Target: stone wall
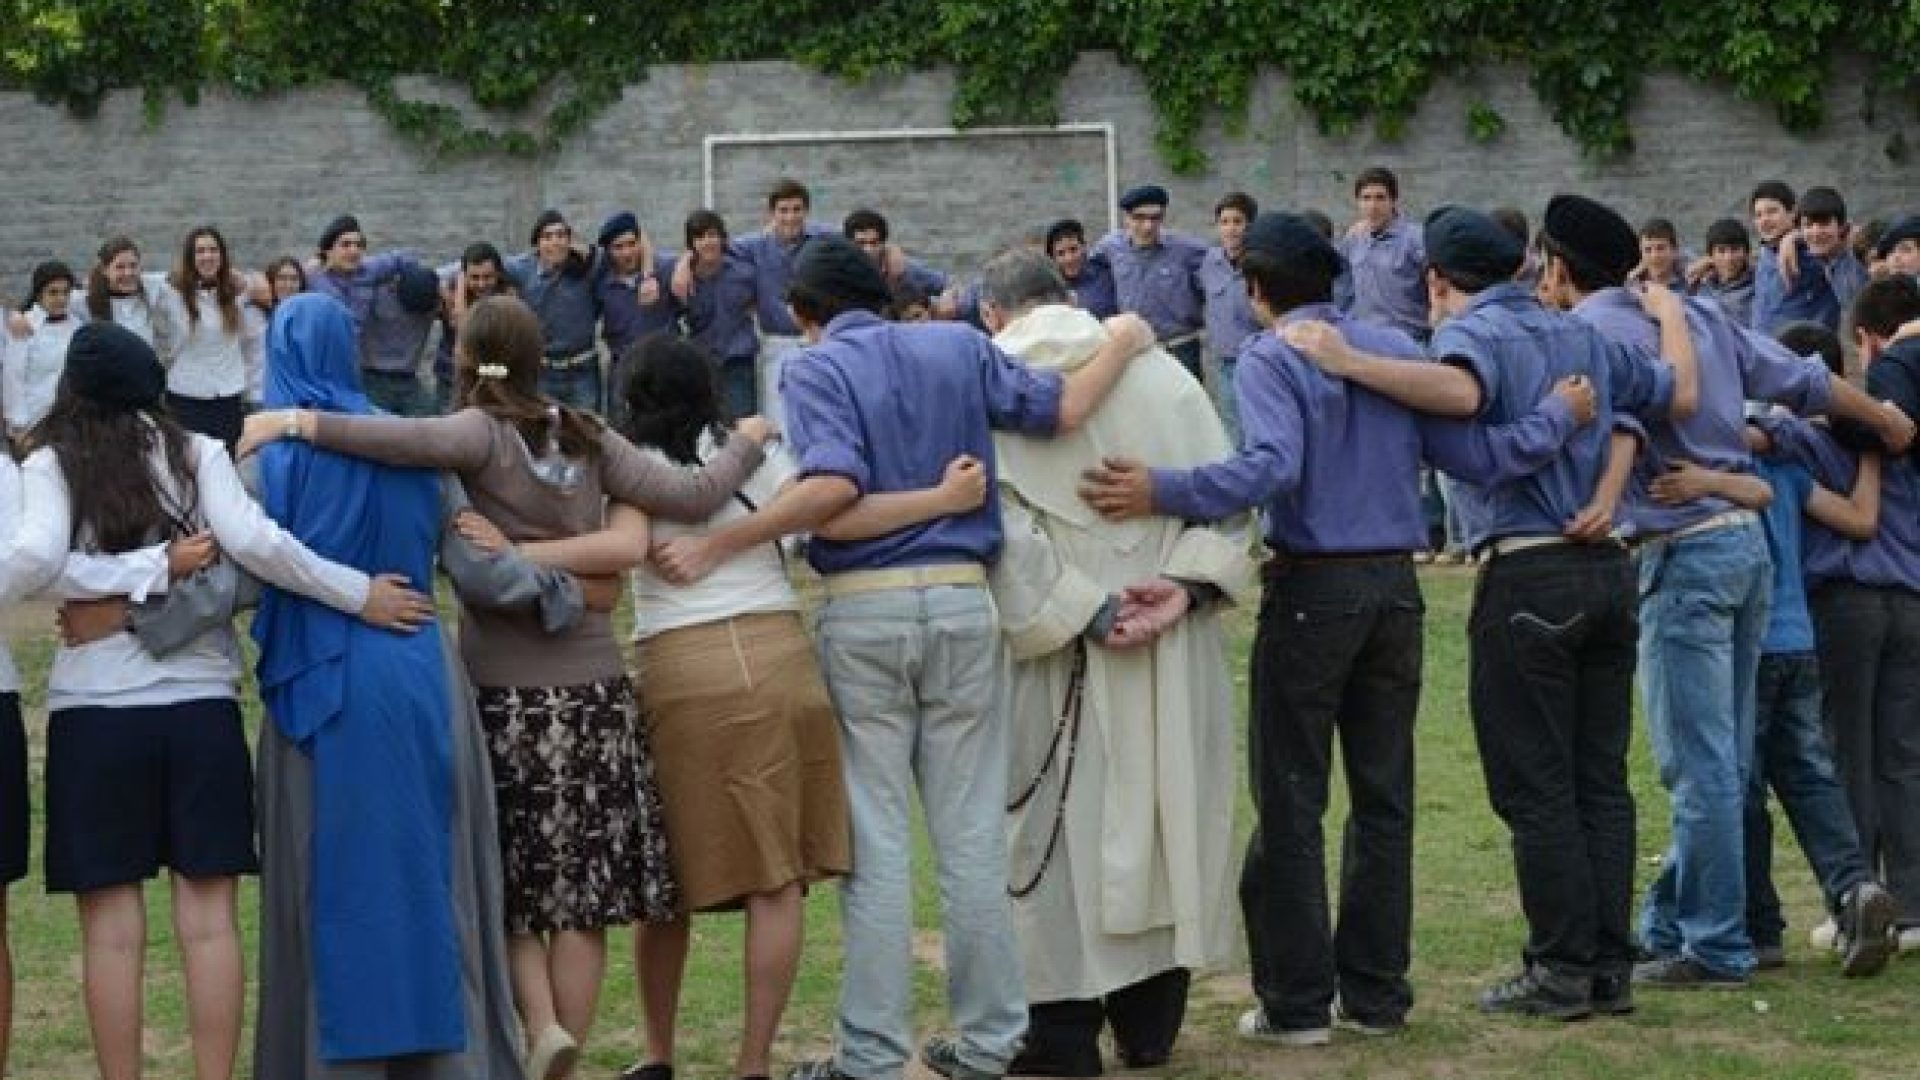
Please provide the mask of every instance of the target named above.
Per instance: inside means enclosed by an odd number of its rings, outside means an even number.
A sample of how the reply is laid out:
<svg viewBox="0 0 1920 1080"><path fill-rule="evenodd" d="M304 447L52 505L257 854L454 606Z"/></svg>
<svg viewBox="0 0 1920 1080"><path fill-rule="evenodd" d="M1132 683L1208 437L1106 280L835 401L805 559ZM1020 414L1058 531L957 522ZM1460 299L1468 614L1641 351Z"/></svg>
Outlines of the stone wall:
<svg viewBox="0 0 1920 1080"><path fill-rule="evenodd" d="M142 244L150 270L170 263L187 228L208 220L222 227L243 263L256 266L280 252L308 253L323 223L343 209L357 213L376 247L407 246L447 259L473 238L520 249L536 212L557 205L589 234L609 210L632 206L665 246L679 247L683 216L703 201L704 136L946 127L953 79L942 71L848 85L785 62L657 68L557 154L536 160L495 157L437 162L394 133L351 87L320 87L258 100L208 92L197 107L173 104L151 125L135 92L112 96L96 118L83 121L17 93L0 94L0 142L11 148L0 176L0 292L17 297L35 261L63 257L82 273L103 237L126 232ZM1172 179L1153 151L1151 105L1137 76L1105 54L1082 56L1060 94L1061 121L1114 126L1119 186L1155 179L1173 191L1172 225L1203 232L1218 194L1243 187L1266 205L1315 206L1344 221L1352 175L1369 164L1387 164L1401 175L1405 205L1416 213L1444 201L1508 202L1534 213L1554 191L1578 189L1615 202L1632 218L1663 212L1695 246L1711 218L1743 214L1746 194L1761 179L1839 186L1860 219L1920 208L1920 171L1888 155L1905 115L1866 119L1860 71L1844 65L1829 78L1829 123L1811 138L1786 134L1766 109L1674 76L1650 79L1634 121L1640 150L1628 160L1595 166L1554 127L1516 69L1495 69L1437 86L1399 141L1321 135L1275 74L1261 79L1243 128L1205 133L1213 167L1203 176ZM723 145L714 150L714 203L738 232L758 225L767 184L789 172L813 185L818 219L833 222L866 204L887 213L901 242L934 264L964 269L1032 227L1071 213L1096 230L1107 223L1106 145L1097 135ZM1468 137L1465 116L1474 101L1490 105L1506 119L1505 133L1485 145ZM455 91L419 81L408 92L460 101ZM538 116L487 117L495 124L531 126Z"/></svg>

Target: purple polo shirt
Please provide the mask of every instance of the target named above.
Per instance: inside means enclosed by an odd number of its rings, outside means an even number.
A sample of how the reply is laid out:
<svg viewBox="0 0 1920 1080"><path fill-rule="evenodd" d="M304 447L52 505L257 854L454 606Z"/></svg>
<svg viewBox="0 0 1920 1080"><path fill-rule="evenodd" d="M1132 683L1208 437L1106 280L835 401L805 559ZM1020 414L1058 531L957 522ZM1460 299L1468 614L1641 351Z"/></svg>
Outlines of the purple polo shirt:
<svg viewBox="0 0 1920 1080"><path fill-rule="evenodd" d="M1198 272L1204 299L1206 340L1209 351L1227 363L1236 358L1243 343L1258 333L1261 328L1252 310L1239 269L1221 246L1207 249Z"/></svg>
<svg viewBox="0 0 1920 1080"><path fill-rule="evenodd" d="M1120 309L1111 266L1103 255L1090 251L1078 276L1070 278L1063 277L1072 293L1075 305L1095 316L1104 319L1120 313Z"/></svg>
<svg viewBox="0 0 1920 1080"><path fill-rule="evenodd" d="M1158 512L1191 520L1219 520L1258 504L1265 510L1268 546L1293 555L1412 551L1428 546L1428 530L1421 504L1418 467L1434 441L1446 459L1472 464L1477 475L1526 475L1554 457L1575 426L1565 405L1555 398L1526 421L1498 431L1478 425L1430 421L1384 397L1325 373L1273 333L1260 333L1243 344L1236 372L1244 443L1231 458L1189 470L1153 470L1153 502ZM1318 318L1334 325L1360 350L1384 357L1423 361L1421 347L1399 331L1354 320L1327 304L1296 308L1282 322Z"/></svg>
<svg viewBox="0 0 1920 1080"><path fill-rule="evenodd" d="M640 304L638 293L643 281L642 276L623 277L613 272L609 262L608 271L595 281L596 298L601 312L601 334L615 358L622 355L630 344L649 333L672 331L681 311L669 288L677 258L677 254L656 252L654 269L659 297L651 304Z"/></svg>
<svg viewBox="0 0 1920 1080"><path fill-rule="evenodd" d="M1920 592L1920 476L1908 460L1888 458L1883 463L1878 531L1870 541L1852 541L1809 519L1804 532L1803 563L1809 591L1825 583L1844 580L1877 587L1898 587ZM1772 440L1776 457L1806 466L1818 484L1837 492L1851 492L1857 473L1857 456L1839 443L1825 426L1777 413L1756 421Z"/></svg>
<svg viewBox="0 0 1920 1080"><path fill-rule="evenodd" d="M355 325L356 333L360 332L371 313L379 287L397 276L406 268L418 264L418 260L410 251L392 251L366 257L357 271L350 275L328 271L315 264L310 264L307 269L308 290L333 297L347 307Z"/></svg>
<svg viewBox="0 0 1920 1080"><path fill-rule="evenodd" d="M1537 409L1560 378L1583 374L1593 383L1596 399L1595 422L1575 433L1549 465L1527 476L1491 483L1467 481L1458 486L1472 548L1508 536L1558 536L1590 499L1605 468L1615 411L1662 415L1670 405L1673 388L1672 370L1652 355L1608 340L1585 321L1543 308L1522 286L1505 282L1476 293L1463 311L1441 324L1434 336L1430 351L1440 359L1465 366L1478 378L1482 392L1482 422L1505 425Z"/></svg>
<svg viewBox="0 0 1920 1080"><path fill-rule="evenodd" d="M780 392L786 415L786 430L802 476L837 475L852 481L862 493L918 490L938 484L949 461L962 453L974 455L994 473L993 429L1048 436L1057 426L1063 386L1060 374L1029 369L1000 350L982 333L958 322L889 323L866 311L839 314L826 326L820 341L792 353L782 368ZM819 573L960 562L991 563L999 553L1003 536L996 498L971 513L940 518L875 539L840 543L815 536L808 544L808 560Z"/></svg>
<svg viewBox="0 0 1920 1080"><path fill-rule="evenodd" d="M1420 225L1399 213L1381 231L1341 237L1336 245L1348 264L1349 314L1356 318L1393 327L1420 341L1429 336L1429 304L1423 277L1425 261L1424 241Z"/></svg>
<svg viewBox="0 0 1920 1080"><path fill-rule="evenodd" d="M770 231L763 231L729 241L729 253L745 261L754 270L756 309L761 333L774 336L796 336L801 332L786 308L786 294L791 275L793 260L805 238L836 232L828 227L814 222L807 222L801 236L792 241L781 241Z"/></svg>
<svg viewBox="0 0 1920 1080"><path fill-rule="evenodd" d="M1793 356L1787 349L1738 325L1715 302L1688 296L1683 302L1699 370L1698 410L1684 421L1658 415L1644 418L1645 443L1638 459L1642 481L1658 475L1671 462L1692 462L1717 471L1752 472L1752 461L1744 439L1746 401L1775 401L1803 414L1824 412L1831 397L1831 378L1823 362ZM1644 312L1635 296L1624 288L1608 288L1587 296L1572 312L1610 340L1643 353L1658 355L1659 324ZM1650 500L1643 482L1634 485L1625 510L1630 530L1648 536L1684 528L1732 508L1731 502L1709 497L1673 508Z"/></svg>
<svg viewBox="0 0 1920 1080"><path fill-rule="evenodd" d="M1202 242L1180 233L1163 232L1159 243L1147 249L1134 246L1124 230L1110 233L1096 245L1096 252L1107 260L1113 276L1118 310L1137 314L1151 325L1158 340L1166 342L1197 332L1203 326L1203 306L1198 271L1208 249Z"/></svg>
<svg viewBox="0 0 1920 1080"><path fill-rule="evenodd" d="M752 264L728 252L720 269L712 277L702 278L696 275L693 289L685 305L688 336L724 360L751 360L756 356L759 345L753 322L755 300L756 272Z"/></svg>

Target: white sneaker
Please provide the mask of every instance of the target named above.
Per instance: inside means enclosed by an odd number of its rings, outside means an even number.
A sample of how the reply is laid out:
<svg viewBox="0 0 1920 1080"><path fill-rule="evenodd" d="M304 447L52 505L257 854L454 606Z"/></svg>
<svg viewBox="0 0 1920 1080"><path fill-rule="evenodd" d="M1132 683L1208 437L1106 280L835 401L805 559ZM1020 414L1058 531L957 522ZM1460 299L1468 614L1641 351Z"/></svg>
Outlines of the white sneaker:
<svg viewBox="0 0 1920 1080"><path fill-rule="evenodd" d="M1896 941L1897 951L1901 953L1920 953L1920 926L1908 926L1899 930Z"/></svg>
<svg viewBox="0 0 1920 1080"><path fill-rule="evenodd" d="M1829 917L1809 932L1809 941L1812 947L1818 950L1835 950L1839 947L1839 929L1835 920Z"/></svg>
<svg viewBox="0 0 1920 1080"><path fill-rule="evenodd" d="M1295 1029L1279 1029L1272 1026L1262 1007L1257 1006L1241 1014L1237 1024L1237 1033L1242 1039L1289 1047L1313 1047L1329 1045L1332 1035L1330 1027Z"/></svg>

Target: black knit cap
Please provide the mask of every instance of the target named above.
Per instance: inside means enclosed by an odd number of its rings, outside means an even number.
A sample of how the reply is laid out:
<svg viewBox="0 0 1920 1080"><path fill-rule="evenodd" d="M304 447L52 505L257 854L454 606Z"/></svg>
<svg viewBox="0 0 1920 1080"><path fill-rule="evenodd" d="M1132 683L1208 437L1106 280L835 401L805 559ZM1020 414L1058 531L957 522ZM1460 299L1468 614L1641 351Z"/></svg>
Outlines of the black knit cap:
<svg viewBox="0 0 1920 1080"><path fill-rule="evenodd" d="M76 330L69 343L63 377L72 392L83 399L125 411L148 409L159 403L166 386L166 373L153 347L133 332L111 321L91 321Z"/></svg>
<svg viewBox="0 0 1920 1080"><path fill-rule="evenodd" d="M343 214L332 220L322 232L319 241L318 249L323 255L346 233L364 233L356 217L350 214Z"/></svg>
<svg viewBox="0 0 1920 1080"><path fill-rule="evenodd" d="M404 310L417 315L432 313L438 309L440 302L440 284L438 276L434 271L423 266L411 265L401 271L394 283L396 297Z"/></svg>
<svg viewBox="0 0 1920 1080"><path fill-rule="evenodd" d="M868 308L882 308L890 302L891 293L884 278L872 259L844 237L836 235L821 235L807 238L802 244L793 262L792 281L827 298Z"/></svg>
<svg viewBox="0 0 1920 1080"><path fill-rule="evenodd" d="M1525 261L1525 249L1519 237L1489 216L1469 208L1449 205L1430 213L1424 224L1423 239L1427 259L1436 267L1488 281L1511 279Z"/></svg>
<svg viewBox="0 0 1920 1080"><path fill-rule="evenodd" d="M1543 220L1543 233L1565 258L1584 264L1608 285L1620 285L1641 259L1637 232L1622 216L1602 203L1580 195L1565 194L1556 196L1548 203Z"/></svg>
<svg viewBox="0 0 1920 1080"><path fill-rule="evenodd" d="M1908 215L1896 221L1884 232L1876 243L1875 253L1878 258L1885 258L1890 255L1897 244L1904 240L1920 241L1920 215Z"/></svg>
<svg viewBox="0 0 1920 1080"><path fill-rule="evenodd" d="M1169 195L1165 188L1158 185L1148 184L1133 187L1124 193L1119 200L1120 209L1130 212L1142 206L1152 205L1164 208L1169 204Z"/></svg>

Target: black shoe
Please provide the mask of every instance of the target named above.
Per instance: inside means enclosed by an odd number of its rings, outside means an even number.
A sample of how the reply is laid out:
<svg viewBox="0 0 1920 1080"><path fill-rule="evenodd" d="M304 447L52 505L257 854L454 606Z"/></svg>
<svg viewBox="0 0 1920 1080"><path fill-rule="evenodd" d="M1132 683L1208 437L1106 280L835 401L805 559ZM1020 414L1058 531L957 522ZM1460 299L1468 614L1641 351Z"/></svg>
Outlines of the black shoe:
<svg viewBox="0 0 1920 1080"><path fill-rule="evenodd" d="M1894 897L1876 882L1866 881L1856 886L1847 897L1839 921L1842 936L1846 942L1842 965L1842 974L1852 977L1873 976L1884 969L1895 950L1894 924L1898 914L1898 905Z"/></svg>
<svg viewBox="0 0 1920 1080"><path fill-rule="evenodd" d="M1148 1070L1161 1068L1167 1064L1171 1056L1169 1051L1157 1050L1136 1052L1122 1049L1118 1052L1122 1068L1128 1070ZM1062 1075L1077 1075L1075 1074L1058 1074Z"/></svg>
<svg viewBox="0 0 1920 1080"><path fill-rule="evenodd" d="M1063 1054L1056 1050L1050 1051L1033 1048L1024 1049L1008 1064L1006 1076L1035 1076L1076 1078L1100 1076L1104 1074L1104 1065L1096 1045L1089 1051ZM1127 1061L1128 1067L1138 1067Z"/></svg>
<svg viewBox="0 0 1920 1080"><path fill-rule="evenodd" d="M1480 1009L1491 1014L1505 1014L1570 1021L1587 1018L1593 1011L1589 978L1560 974L1535 963L1521 973L1489 987L1480 997Z"/></svg>
<svg viewBox="0 0 1920 1080"><path fill-rule="evenodd" d="M933 1036L924 1043L921 1052L921 1060L928 1068L948 1080L1001 1080L1005 1073L983 1071L967 1065L959 1057L959 1045L956 1040L943 1036Z"/></svg>
<svg viewBox="0 0 1920 1080"><path fill-rule="evenodd" d="M1350 1012L1343 1001L1336 998L1333 1008L1333 1021L1336 1028L1370 1037L1387 1037L1399 1034L1405 1030L1407 1021L1402 1017L1366 1017Z"/></svg>
<svg viewBox="0 0 1920 1080"><path fill-rule="evenodd" d="M1621 1016L1630 1014L1636 1009L1633 997L1631 971L1594 975L1591 986L1591 1003L1595 1014L1607 1016Z"/></svg>
<svg viewBox="0 0 1920 1080"><path fill-rule="evenodd" d="M1757 969L1770 971L1784 969L1787 965L1787 957L1784 945L1779 943L1755 944L1756 965Z"/></svg>
<svg viewBox="0 0 1920 1080"><path fill-rule="evenodd" d="M1750 984L1747 976L1717 971L1684 956L1638 964L1634 969L1633 982L1644 987L1660 989L1709 989L1732 990L1742 989Z"/></svg>
<svg viewBox="0 0 1920 1080"><path fill-rule="evenodd" d="M671 1064L659 1062L637 1063L620 1074L619 1080L673 1080L675 1074Z"/></svg>

